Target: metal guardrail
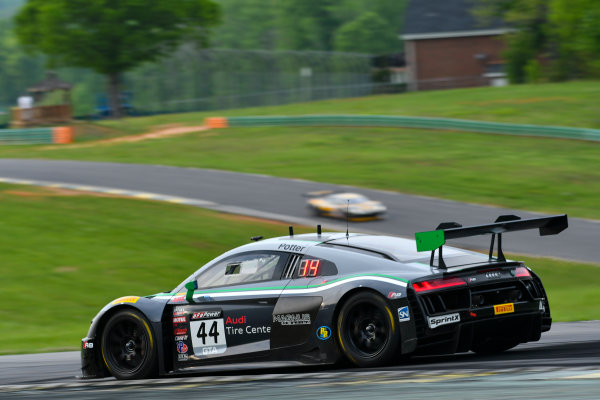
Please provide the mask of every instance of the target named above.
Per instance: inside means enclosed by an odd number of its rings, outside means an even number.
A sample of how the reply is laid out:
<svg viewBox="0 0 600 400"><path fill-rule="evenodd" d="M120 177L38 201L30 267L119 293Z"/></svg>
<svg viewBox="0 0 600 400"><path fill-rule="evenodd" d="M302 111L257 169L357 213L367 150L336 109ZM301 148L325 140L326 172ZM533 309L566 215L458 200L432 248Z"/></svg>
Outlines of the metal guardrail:
<svg viewBox="0 0 600 400"><path fill-rule="evenodd" d="M49 144L53 143L53 128L32 128L30 129L0 129L0 145L11 144Z"/></svg>
<svg viewBox="0 0 600 400"><path fill-rule="evenodd" d="M396 127L450 130L513 135L533 136L600 141L600 130L596 129L553 126L501 123L467 120L444 118L369 115L307 115L303 116L265 116L243 117L226 117L226 125L231 127L276 125L299 126L324 125L331 126L373 126Z"/></svg>

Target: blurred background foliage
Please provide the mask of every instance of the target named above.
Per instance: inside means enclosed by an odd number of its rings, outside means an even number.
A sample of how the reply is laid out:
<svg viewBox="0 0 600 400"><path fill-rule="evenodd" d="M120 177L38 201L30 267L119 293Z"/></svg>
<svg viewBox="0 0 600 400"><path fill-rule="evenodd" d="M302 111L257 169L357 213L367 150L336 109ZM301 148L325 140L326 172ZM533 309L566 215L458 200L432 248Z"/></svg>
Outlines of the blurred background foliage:
<svg viewBox="0 0 600 400"><path fill-rule="evenodd" d="M187 42L173 54L157 62L146 62L124 75L124 89L132 94L127 100L138 113L145 113L207 110L264 105L401 91L401 87L383 87L375 78L380 71L373 71L372 55L403 53L403 47L398 35L402 33L406 0L214 0L221 9L221 24L212 29L210 40L212 50L201 50ZM501 17L516 30L507 36L507 72L512 83L532 83L578 79L600 78L600 3L596 0L471 0L474 13L481 19ZM25 53L14 36L12 18L26 0L1 0L0 8L0 113L15 105L16 99L26 88L43 79L48 60L46 56ZM76 85L71 95L76 117L96 115L102 104L107 104L105 79L87 69L62 67L58 71L59 78ZM0 115L0 126L8 117Z"/></svg>
<svg viewBox="0 0 600 400"><path fill-rule="evenodd" d="M510 26L516 30L507 37L508 48L505 55L507 59L507 73L512 83L548 81L556 81L586 78L600 78L600 3L596 0L472 0L474 7L472 12L483 21L489 18L500 17Z"/></svg>
<svg viewBox="0 0 600 400"><path fill-rule="evenodd" d="M372 93L371 89L364 86L372 82L371 54L399 53L403 49L398 34L402 30L403 12L407 0L362 0L324 1L290 0L283 2L272 0L214 0L221 8L221 24L212 30L210 41L214 51L204 51L190 43L185 44L171 56L156 62L147 62L128 72L124 77L125 90L135 94L128 101L134 102L137 110L151 113L225 108L337 97L359 96ZM17 97L23 94L26 88L44 79L44 71L50 60L45 55L26 53L15 38L13 17L26 0L2 0L0 11L0 110L14 105ZM106 84L102 76L84 68L62 67L57 70L60 78L75 85L72 95L75 116L94 115L106 101ZM237 93L260 93L251 97L233 97L234 88ZM332 86L347 87L339 93L330 92Z"/></svg>

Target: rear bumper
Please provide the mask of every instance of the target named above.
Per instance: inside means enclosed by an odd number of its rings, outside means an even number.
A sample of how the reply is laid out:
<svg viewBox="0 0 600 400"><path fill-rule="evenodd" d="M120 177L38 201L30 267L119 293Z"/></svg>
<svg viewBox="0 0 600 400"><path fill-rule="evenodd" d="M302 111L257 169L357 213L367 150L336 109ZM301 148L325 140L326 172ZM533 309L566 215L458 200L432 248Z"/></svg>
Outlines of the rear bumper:
<svg viewBox="0 0 600 400"><path fill-rule="evenodd" d="M549 325L543 324L548 321L544 316L544 311L539 300L514 304L514 312L507 314L495 315L492 307L475 310L464 310L446 315L452 316L441 320L429 321L437 317L423 317L417 327L417 353L424 354L436 354L464 352L471 350L480 342L494 338L518 343L522 343L539 340L542 332L550 329ZM453 319L457 320L454 322L445 322Z"/></svg>

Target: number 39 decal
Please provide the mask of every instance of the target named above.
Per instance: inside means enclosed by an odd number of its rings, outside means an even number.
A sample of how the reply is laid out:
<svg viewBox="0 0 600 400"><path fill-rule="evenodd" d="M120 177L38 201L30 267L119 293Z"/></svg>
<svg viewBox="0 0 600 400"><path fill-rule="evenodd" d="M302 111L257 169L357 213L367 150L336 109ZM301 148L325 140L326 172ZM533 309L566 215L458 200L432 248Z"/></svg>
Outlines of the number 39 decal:
<svg viewBox="0 0 600 400"><path fill-rule="evenodd" d="M216 354L220 354L225 352L227 348L223 319L207 319L209 320L191 321L190 324L190 330L194 354L201 357Z"/></svg>

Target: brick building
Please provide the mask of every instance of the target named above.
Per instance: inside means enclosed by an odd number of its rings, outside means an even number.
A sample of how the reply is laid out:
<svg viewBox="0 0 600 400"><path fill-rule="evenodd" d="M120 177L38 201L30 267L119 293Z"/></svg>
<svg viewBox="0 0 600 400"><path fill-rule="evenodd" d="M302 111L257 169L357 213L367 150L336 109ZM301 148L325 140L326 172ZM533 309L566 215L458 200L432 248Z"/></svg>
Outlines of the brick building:
<svg viewBox="0 0 600 400"><path fill-rule="evenodd" d="M424 90L506 84L507 80L503 70L504 63L501 55L505 47L501 36L510 31L501 21L494 21L484 26L472 15L470 10L474 4L473 0L410 0L406 8L404 32L401 36L404 41L407 67L408 90Z"/></svg>

